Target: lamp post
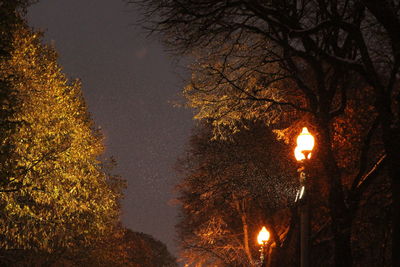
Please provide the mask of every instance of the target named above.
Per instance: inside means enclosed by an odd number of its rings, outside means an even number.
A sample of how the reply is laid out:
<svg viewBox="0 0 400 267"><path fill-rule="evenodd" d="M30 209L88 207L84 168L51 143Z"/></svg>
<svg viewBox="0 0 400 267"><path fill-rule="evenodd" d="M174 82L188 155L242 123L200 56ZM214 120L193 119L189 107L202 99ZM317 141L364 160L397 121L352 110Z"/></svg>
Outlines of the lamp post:
<svg viewBox="0 0 400 267"><path fill-rule="evenodd" d="M301 267L310 267L309 256L309 241L310 229L309 206L307 182L307 177L305 169L307 162L311 159L312 153L311 153L315 143L314 138L308 131L308 130L305 126L297 139L297 146L294 151L295 157L296 159L301 165L298 171L300 175L300 189L295 200L300 202L300 236L301 254L301 258L300 262Z"/></svg>
<svg viewBox="0 0 400 267"><path fill-rule="evenodd" d="M260 255L261 267L266 267L266 255L265 251L266 245L269 239L270 235L270 234L266 228L267 227L263 226L258 235L257 240L259 245L261 246L260 249L261 254Z"/></svg>

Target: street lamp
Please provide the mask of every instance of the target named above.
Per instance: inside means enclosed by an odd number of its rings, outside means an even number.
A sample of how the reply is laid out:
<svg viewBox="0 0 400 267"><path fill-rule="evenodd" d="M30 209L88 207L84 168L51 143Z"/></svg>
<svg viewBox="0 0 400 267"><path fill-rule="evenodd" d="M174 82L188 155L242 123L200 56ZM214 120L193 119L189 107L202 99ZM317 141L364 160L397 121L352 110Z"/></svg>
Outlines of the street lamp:
<svg viewBox="0 0 400 267"><path fill-rule="evenodd" d="M299 161L309 160L310 159L312 154L311 153L315 143L315 139L314 138L309 132L307 128L308 127L303 127L302 131L297 138L297 146L294 151L296 160Z"/></svg>
<svg viewBox="0 0 400 267"><path fill-rule="evenodd" d="M312 153L311 153L315 144L315 140L313 136L308 131L307 127L303 127L302 131L297 138L297 146L294 151L295 157L296 159L301 165L298 171L300 175L300 189L297 194L296 201L300 201L300 215L301 247L301 258L300 262L302 267L309 267L309 234L310 230L309 207L309 203L307 195L307 191L306 180L307 176L305 171L306 163L311 159Z"/></svg>
<svg viewBox="0 0 400 267"><path fill-rule="evenodd" d="M264 225L258 235L257 239L258 243L261 247L260 249L261 255L260 254L261 267L265 267L266 265L266 261L265 248L270 236L270 234Z"/></svg>

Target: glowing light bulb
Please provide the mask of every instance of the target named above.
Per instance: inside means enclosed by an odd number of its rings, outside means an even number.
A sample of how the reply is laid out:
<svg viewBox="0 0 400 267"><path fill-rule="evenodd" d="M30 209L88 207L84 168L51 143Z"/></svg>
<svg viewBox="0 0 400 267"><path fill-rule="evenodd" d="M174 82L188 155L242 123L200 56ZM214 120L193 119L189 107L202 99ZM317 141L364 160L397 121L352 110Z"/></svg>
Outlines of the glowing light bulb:
<svg viewBox="0 0 400 267"><path fill-rule="evenodd" d="M267 230L265 226L264 225L262 229L259 233L257 239L259 244L262 245L264 244L269 240L270 234Z"/></svg>
<svg viewBox="0 0 400 267"><path fill-rule="evenodd" d="M300 161L306 159L310 159L311 157L311 152L315 144L315 140L313 136L308 131L307 127L303 127L302 131L298 137L297 138L297 146L294 151L296 160Z"/></svg>

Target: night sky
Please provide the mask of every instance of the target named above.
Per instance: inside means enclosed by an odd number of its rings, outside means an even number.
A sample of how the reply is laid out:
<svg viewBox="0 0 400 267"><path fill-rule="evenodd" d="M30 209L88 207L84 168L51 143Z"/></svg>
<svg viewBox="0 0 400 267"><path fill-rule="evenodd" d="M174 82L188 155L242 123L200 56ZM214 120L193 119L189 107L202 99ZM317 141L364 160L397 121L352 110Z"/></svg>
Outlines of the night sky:
<svg viewBox="0 0 400 267"><path fill-rule="evenodd" d="M119 164L115 171L128 181L128 186L123 203L123 223L130 229L150 234L165 243L173 254L177 254L174 226L176 222L177 207L168 203L174 198L173 187L177 181L173 168L177 157L182 153L193 123L190 111L172 107L172 102L179 100L179 93L184 83L185 73L177 65L174 58L165 53L158 39L154 37L148 39L141 28L133 26L139 18L139 13L134 6L128 6L121 0L42 0L30 8L28 16L30 25L45 31L45 40L54 43L60 57L59 61L67 75L72 78L81 78L83 85L83 90L89 109L96 124L101 127L106 139L107 156L114 156Z"/></svg>

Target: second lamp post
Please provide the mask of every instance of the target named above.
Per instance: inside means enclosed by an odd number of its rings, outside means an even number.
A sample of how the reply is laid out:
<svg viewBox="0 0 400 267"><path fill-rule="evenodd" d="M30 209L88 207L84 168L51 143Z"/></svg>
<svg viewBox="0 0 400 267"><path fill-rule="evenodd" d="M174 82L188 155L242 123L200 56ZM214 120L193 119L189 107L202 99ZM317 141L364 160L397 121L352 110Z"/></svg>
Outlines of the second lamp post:
<svg viewBox="0 0 400 267"><path fill-rule="evenodd" d="M301 164L300 168L298 170L300 177L300 188L297 194L296 201L299 201L300 205L300 230L301 260L300 258L301 267L310 267L309 254L309 250L310 242L309 238L310 232L310 226L309 205L307 179L306 168L307 164L311 157L311 153L315 143L314 138L308 131L308 130L305 126L297 139L297 146L294 151L295 157L297 161Z"/></svg>
<svg viewBox="0 0 400 267"><path fill-rule="evenodd" d="M270 234L266 228L267 227L263 226L257 237L258 244L262 247L260 247L260 253L261 251L260 257L261 267L265 267L267 266L266 255L267 254L266 249L267 243L269 239L270 235Z"/></svg>

